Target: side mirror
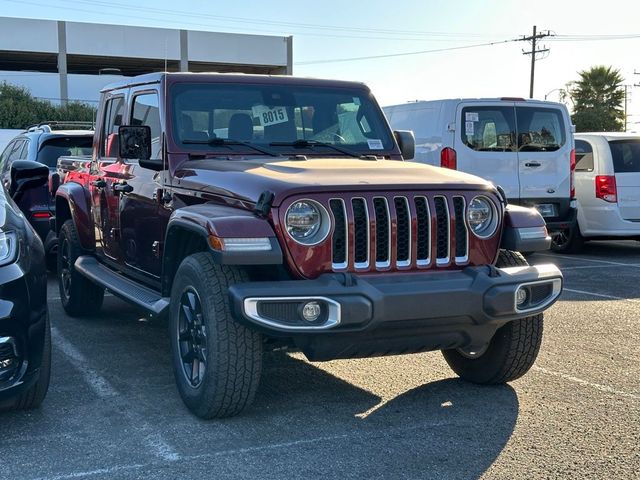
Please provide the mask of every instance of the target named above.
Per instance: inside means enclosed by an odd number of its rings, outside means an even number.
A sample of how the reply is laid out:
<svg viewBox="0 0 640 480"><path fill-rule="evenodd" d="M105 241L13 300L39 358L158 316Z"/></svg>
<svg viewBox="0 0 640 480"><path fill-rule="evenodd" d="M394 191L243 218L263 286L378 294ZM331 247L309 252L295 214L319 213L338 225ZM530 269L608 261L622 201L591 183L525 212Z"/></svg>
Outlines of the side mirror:
<svg viewBox="0 0 640 480"><path fill-rule="evenodd" d="M118 130L119 146L119 154L121 158L126 159L148 160L151 156L151 131L149 126L120 126Z"/></svg>
<svg viewBox="0 0 640 480"><path fill-rule="evenodd" d="M38 162L27 160L16 160L11 164L10 173L11 182L9 190L9 195L15 199L28 189L40 187L48 183L50 170L47 166Z"/></svg>
<svg viewBox="0 0 640 480"><path fill-rule="evenodd" d="M394 135L400 149L402 155L405 160L412 160L415 156L415 139L414 135L412 131L393 131Z"/></svg>

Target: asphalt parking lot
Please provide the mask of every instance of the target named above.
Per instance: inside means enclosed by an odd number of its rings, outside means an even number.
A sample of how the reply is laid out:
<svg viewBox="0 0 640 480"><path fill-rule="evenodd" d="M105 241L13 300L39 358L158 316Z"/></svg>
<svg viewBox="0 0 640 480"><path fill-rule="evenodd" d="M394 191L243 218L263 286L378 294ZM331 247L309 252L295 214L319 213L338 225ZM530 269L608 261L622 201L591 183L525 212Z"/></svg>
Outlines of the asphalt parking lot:
<svg viewBox="0 0 640 480"><path fill-rule="evenodd" d="M188 413L177 394L170 365L168 342L163 322L150 321L114 297L107 297L101 316L85 320L67 318L58 302L56 282L51 278L49 291L54 347L52 384L43 408L32 413L0 413L0 479L237 478L508 478L640 478L640 242L593 242L579 256L533 255L532 263L555 262L565 273L565 290L560 301L546 314L544 343L536 365L528 375L508 386L480 387L458 381L437 352L401 357L310 363L297 354L272 353L267 356L262 383L253 407L240 417L219 421L200 421Z"/></svg>

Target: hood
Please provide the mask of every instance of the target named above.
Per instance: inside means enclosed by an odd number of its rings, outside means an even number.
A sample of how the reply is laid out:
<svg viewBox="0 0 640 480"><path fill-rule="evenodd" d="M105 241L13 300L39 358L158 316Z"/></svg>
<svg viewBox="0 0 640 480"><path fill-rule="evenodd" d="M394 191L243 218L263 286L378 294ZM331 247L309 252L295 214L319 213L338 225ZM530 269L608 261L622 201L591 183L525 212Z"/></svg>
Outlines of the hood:
<svg viewBox="0 0 640 480"><path fill-rule="evenodd" d="M287 196L298 193L320 192L422 190L485 190L493 188L491 183L473 175L423 164L393 160L370 160L335 158L313 158L306 160L275 160L268 162L253 160L204 159L185 162L175 174L176 186L208 193L234 197L254 203L263 191L268 190L275 194L274 206L278 205Z"/></svg>

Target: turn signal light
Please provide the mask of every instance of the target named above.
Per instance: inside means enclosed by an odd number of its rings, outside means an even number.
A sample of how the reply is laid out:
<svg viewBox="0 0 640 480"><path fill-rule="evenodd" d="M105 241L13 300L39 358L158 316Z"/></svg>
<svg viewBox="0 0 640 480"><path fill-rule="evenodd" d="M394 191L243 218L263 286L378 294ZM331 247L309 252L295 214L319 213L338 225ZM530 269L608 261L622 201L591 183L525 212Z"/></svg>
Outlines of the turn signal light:
<svg viewBox="0 0 640 480"><path fill-rule="evenodd" d="M599 175L595 177L595 189L596 197L602 199L607 202L613 203L617 203L617 189L615 176L609 175Z"/></svg>
<svg viewBox="0 0 640 480"><path fill-rule="evenodd" d="M441 167L456 170L457 168L457 155L455 149L448 147L444 147L441 152Z"/></svg>

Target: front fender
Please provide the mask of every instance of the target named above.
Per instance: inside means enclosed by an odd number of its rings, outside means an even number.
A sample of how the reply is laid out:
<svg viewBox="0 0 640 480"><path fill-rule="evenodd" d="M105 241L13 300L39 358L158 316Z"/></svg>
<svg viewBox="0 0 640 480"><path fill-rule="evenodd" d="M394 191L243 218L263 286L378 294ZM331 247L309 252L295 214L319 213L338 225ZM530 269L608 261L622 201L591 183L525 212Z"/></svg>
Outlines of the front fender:
<svg viewBox="0 0 640 480"><path fill-rule="evenodd" d="M267 219L258 217L250 211L214 204L200 204L181 208L173 212L168 223L165 243L167 252L170 251L180 231L187 230L203 237L215 260L220 264L233 265L269 265L282 264L283 260L282 252L273 229ZM212 239L236 239L239 238L265 238L269 240L270 250L248 251L226 251L216 246Z"/></svg>
<svg viewBox="0 0 640 480"><path fill-rule="evenodd" d="M82 185L73 182L63 184L56 190L56 232L58 234L64 222L69 219L73 219L82 247L88 250L95 250L95 232L93 226L93 220L90 211L90 204L86 190ZM64 204L68 208L65 212Z"/></svg>
<svg viewBox="0 0 640 480"><path fill-rule="evenodd" d="M504 216L504 226L501 244L501 248L521 252L531 252L549 250L551 243L551 238L548 234L545 221L541 214L534 208L530 208L514 205L507 205Z"/></svg>

